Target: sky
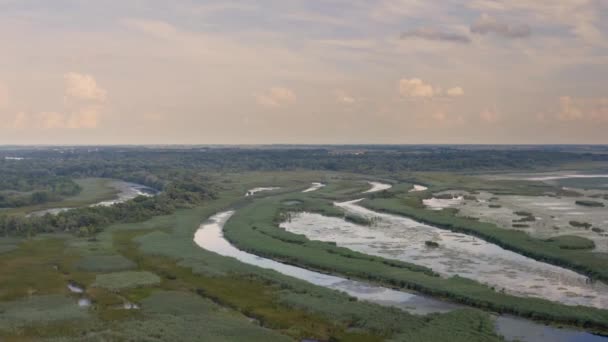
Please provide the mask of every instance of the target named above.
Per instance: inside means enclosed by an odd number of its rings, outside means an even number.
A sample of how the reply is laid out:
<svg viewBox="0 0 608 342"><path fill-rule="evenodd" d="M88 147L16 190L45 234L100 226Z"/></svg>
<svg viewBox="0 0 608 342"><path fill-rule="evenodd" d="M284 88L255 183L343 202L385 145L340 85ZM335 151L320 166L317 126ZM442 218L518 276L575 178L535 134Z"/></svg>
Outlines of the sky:
<svg viewBox="0 0 608 342"><path fill-rule="evenodd" d="M604 0L261 0L257 1L131 0L0 0L0 144L358 144L519 144L552 143L608 144L608 1Z"/></svg>

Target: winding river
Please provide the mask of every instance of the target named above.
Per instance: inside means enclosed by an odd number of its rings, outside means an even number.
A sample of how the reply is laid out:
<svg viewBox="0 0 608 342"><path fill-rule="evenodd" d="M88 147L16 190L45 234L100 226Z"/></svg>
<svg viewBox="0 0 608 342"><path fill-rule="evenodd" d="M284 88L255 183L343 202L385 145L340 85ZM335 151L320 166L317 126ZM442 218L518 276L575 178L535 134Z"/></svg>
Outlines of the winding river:
<svg viewBox="0 0 608 342"><path fill-rule="evenodd" d="M111 186L119 190L114 199L102 201L91 205L91 207L98 206L110 206L115 204L122 203L140 196L152 196L158 192L158 191L149 187L139 184L122 181L113 181ZM43 216L47 214L55 215L75 208L63 207L65 208L53 208L42 210L34 211L26 215L29 217L32 216Z"/></svg>
<svg viewBox="0 0 608 342"><path fill-rule="evenodd" d="M461 306L410 293L350 280L336 276L319 273L295 266L288 265L239 250L228 242L223 235L223 227L235 211L225 211L212 216L207 222L203 223L195 233L194 242L200 247L224 256L235 258L244 263L272 270L320 286L345 292L361 300L376 303L380 305L396 307L414 314L424 314L451 311ZM566 342L607 342L608 338L574 330L556 328L535 323L530 321L503 315L496 318L496 331L510 341L539 342L545 341Z"/></svg>

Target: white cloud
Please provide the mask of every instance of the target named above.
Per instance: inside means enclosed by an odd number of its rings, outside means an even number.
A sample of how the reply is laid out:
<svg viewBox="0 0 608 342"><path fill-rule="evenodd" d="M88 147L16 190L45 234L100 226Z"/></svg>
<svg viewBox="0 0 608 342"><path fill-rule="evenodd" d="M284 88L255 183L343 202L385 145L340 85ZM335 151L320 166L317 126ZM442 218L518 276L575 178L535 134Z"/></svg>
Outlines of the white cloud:
<svg viewBox="0 0 608 342"><path fill-rule="evenodd" d="M440 89L436 88L429 84L424 83L422 80L417 78L407 79L404 78L399 81L399 91L402 96L416 98L431 98L436 95L439 95Z"/></svg>
<svg viewBox="0 0 608 342"><path fill-rule="evenodd" d="M70 100L91 101L100 102L104 102L106 98L106 91L98 86L96 80L91 75L72 72L68 72L64 77L66 85L65 92L65 96Z"/></svg>
<svg viewBox="0 0 608 342"><path fill-rule="evenodd" d="M448 96L449 97L458 97L464 95L464 90L460 86L449 88L445 93L440 86L434 86L425 82L418 78L407 79L405 78L399 81L399 93L403 96L408 98L429 99Z"/></svg>
<svg viewBox="0 0 608 342"><path fill-rule="evenodd" d="M464 90L460 87L454 87L447 90L447 92L448 96L453 97L463 96L464 94Z"/></svg>
<svg viewBox="0 0 608 342"><path fill-rule="evenodd" d="M65 97L66 113L61 125L57 122L53 128L68 128L72 129L85 128L93 128L97 127L100 120L100 115L104 107L107 95L107 91L99 86L93 76L86 74L70 72L64 75L65 81Z"/></svg>
<svg viewBox="0 0 608 342"><path fill-rule="evenodd" d="M563 96L559 98L559 110L557 114L557 119L560 121L582 121L580 120L595 122L608 122L608 98L604 97L600 98L576 98L569 96Z"/></svg>
<svg viewBox="0 0 608 342"><path fill-rule="evenodd" d="M100 87L93 76L85 74L81 74L73 72L69 72L64 75L64 108L61 110L18 112L15 116L2 118L2 123L0 127L11 129L53 130L60 129L79 129L84 128L89 129L98 127L100 119L100 115L103 110L107 94L106 90Z"/></svg>
<svg viewBox="0 0 608 342"><path fill-rule="evenodd" d="M259 105L266 107L279 107L291 104L296 102L297 98L296 94L290 89L283 87L272 87L265 93L256 95L256 100Z"/></svg>
<svg viewBox="0 0 608 342"><path fill-rule="evenodd" d="M67 123L67 119L65 114L56 112L43 112L38 115L39 117L37 121L40 128L45 129L55 129L66 128Z"/></svg>
<svg viewBox="0 0 608 342"><path fill-rule="evenodd" d="M101 108L98 106L89 106L81 108L77 111L72 113L69 118L66 122L66 127L71 129L86 128L90 129L98 126L100 119L100 114Z"/></svg>

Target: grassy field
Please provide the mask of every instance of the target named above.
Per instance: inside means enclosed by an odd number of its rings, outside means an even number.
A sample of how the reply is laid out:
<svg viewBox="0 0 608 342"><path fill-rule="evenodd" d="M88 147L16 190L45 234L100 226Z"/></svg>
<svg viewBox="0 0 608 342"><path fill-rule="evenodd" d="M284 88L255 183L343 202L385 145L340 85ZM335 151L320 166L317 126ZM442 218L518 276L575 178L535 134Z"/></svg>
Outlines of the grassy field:
<svg viewBox="0 0 608 342"><path fill-rule="evenodd" d="M278 228L277 224L289 210L309 210L332 216L343 216L342 212L331 205L331 201L354 198L369 187L366 177L332 172L259 172L213 175L220 197L195 208L179 210L171 215L155 217L144 222L112 225L93 237L76 237L63 234L42 235L26 240L0 238L0 341L25 341L54 338L64 341L130 340L231 341L285 341L307 339L330 341L501 341L495 333L491 315L479 309L464 309L445 314L415 316L399 310L357 301L347 295L239 262L201 249L192 241L199 224L213 214L231 208L238 210L226 227L227 236L243 249L301 266L398 288L407 288L498 312L510 312L537 319L605 329L608 315L605 311L579 307L568 307L536 299L522 299L498 293L487 287L463 278L443 279L427 268L359 253L330 244L312 241ZM71 203L94 201L111 194L103 180L89 179L90 190ZM407 179L395 184L393 191L406 192L412 184L426 184L417 176L402 176ZM244 198L245 191L258 186L279 186L280 191ZM71 293L66 287L70 281L84 286L85 294ZM312 193L300 193L314 182L327 183L326 187ZM79 308L75 303L81 295L93 301L91 308ZM140 310L124 310L123 303L139 304Z"/></svg>
<svg viewBox="0 0 608 342"><path fill-rule="evenodd" d="M420 202L420 198L412 197L397 197L386 198L373 198L365 200L361 204L369 209L409 217L423 223L429 224L437 227L462 233L473 235L500 246L504 248L532 258L541 261L568 268L587 275L598 280L608 280L608 268L606 268L606 261L608 256L583 249L565 248L561 245L552 241L535 238L524 232L513 230L503 229L491 223L482 222L468 218L457 216L453 210L434 211L425 209ZM572 242L572 238L567 240Z"/></svg>
<svg viewBox="0 0 608 342"><path fill-rule="evenodd" d="M447 279L436 276L433 272L425 268L401 262L370 256L335 246L329 243L310 241L303 236L290 233L279 228L278 223L282 220L280 203L288 198L292 200L298 198L293 193L288 196L270 197L256 201L236 212L225 228L225 236L241 249L281 261L321 271L383 284L390 287L410 289L462 303L499 312L506 312L525 317L567 324L590 326L604 330L608 329L608 311L591 308L568 306L536 298L521 298L494 291L492 288L464 278L454 277ZM315 207L303 209L316 212L323 202L319 199L307 201L302 194L298 199L304 203L315 202ZM325 211L332 212L329 202L325 202L328 207Z"/></svg>
<svg viewBox="0 0 608 342"><path fill-rule="evenodd" d="M437 315L427 318L417 317L395 309L354 301L349 296L242 263L201 249L192 242L194 233L204 219L217 212L233 206L245 206L253 200L239 198L246 183L201 207L181 210L172 215L157 217L141 223L119 224L109 227L92 239L62 235L40 236L25 241L2 239L3 245L14 246L0 258L0 302L1 318L6 324L0 326L0 339L7 341L28 341L43 338L60 338L65 341L138 340L222 341L281 341L309 339L344 341L421 340L428 337L437 341L449 336L455 341L500 341L494 332L491 317L476 310L464 310L458 315ZM68 282L75 282L85 287L85 295L94 303L90 309L77 307L76 302L79 295L70 293L67 288ZM122 305L125 301L141 305L141 310L123 310ZM292 184L297 189L305 186L306 179ZM440 332L436 326L446 327ZM293 186L286 182L282 186Z"/></svg>
<svg viewBox="0 0 608 342"><path fill-rule="evenodd" d="M74 196L66 197L64 200L45 203L40 205L36 205L2 210L2 213L9 214L26 214L36 211L57 208L73 208L85 206L114 198L119 191L110 184L115 180L103 178L83 178L74 180L82 189L80 193Z"/></svg>

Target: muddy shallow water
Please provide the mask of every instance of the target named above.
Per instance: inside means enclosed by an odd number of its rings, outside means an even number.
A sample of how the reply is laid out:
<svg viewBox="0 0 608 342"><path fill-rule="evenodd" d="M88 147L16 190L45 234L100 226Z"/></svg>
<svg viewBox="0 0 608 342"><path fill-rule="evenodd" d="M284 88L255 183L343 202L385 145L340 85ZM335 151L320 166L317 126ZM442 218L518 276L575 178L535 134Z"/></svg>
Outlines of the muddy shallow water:
<svg viewBox="0 0 608 342"><path fill-rule="evenodd" d="M302 191L304 193L313 192L322 188L326 186L325 184L317 182L313 182L310 187Z"/></svg>
<svg viewBox="0 0 608 342"><path fill-rule="evenodd" d="M459 216L477 217L484 222L494 223L499 227L507 229L515 229L524 231L534 237L544 239L562 235L574 235L586 238L595 242L595 252L608 252L608 205L608 201L600 198L580 197L523 196L511 195L497 195L487 192L482 192L474 194L475 200L465 200L461 194L469 194L463 191L448 191L440 194L450 193L454 194L454 199L443 199L433 198L422 201L430 210L441 210L445 208L455 208L459 210ZM514 213L518 211L524 211L533 214L534 221L521 222L529 227L519 227L512 225L522 218ZM605 204L607 207L588 207L575 204L577 200L591 200ZM594 229L588 229L572 226L571 221L585 222L592 225Z"/></svg>
<svg viewBox="0 0 608 342"><path fill-rule="evenodd" d="M270 191L272 191L280 189L280 187L257 187L248 190L245 195L247 197L252 196L259 192Z"/></svg>
<svg viewBox="0 0 608 342"><path fill-rule="evenodd" d="M395 307L414 314L422 314L446 312L463 307L462 306L433 299L428 297L368 284L339 277L320 273L289 265L284 264L239 250L228 242L223 236L223 226L234 213L232 210L215 214L206 222L202 224L195 234L194 240L197 245L207 250L226 256L233 257L242 262L268 269L324 287L345 292L354 297L381 305ZM545 341L570 342L607 342L608 338L601 337L580 331L550 327L530 321L502 315L496 318L495 324L497 332L502 335L509 341L536 342Z"/></svg>
<svg viewBox="0 0 608 342"><path fill-rule="evenodd" d="M362 207L353 201L336 204L347 212L370 218L375 218L373 226L362 226L338 218L309 213L302 213L294 215L289 222L282 223L281 227L293 233L306 235L309 239L333 242L340 246L364 253L400 260L428 267L444 276L458 275L484 283L514 295L538 297L571 305L582 305L608 309L608 286L600 282L590 283L587 277L566 269L537 261L507 250L477 238L422 224L410 219L393 215L378 213ZM437 248L428 247L426 241L432 241L438 244Z"/></svg>
<svg viewBox="0 0 608 342"><path fill-rule="evenodd" d="M372 193L381 191L386 190L392 187L392 186L393 185L379 182L367 182L369 183L371 187L370 189L363 192L364 193Z"/></svg>

